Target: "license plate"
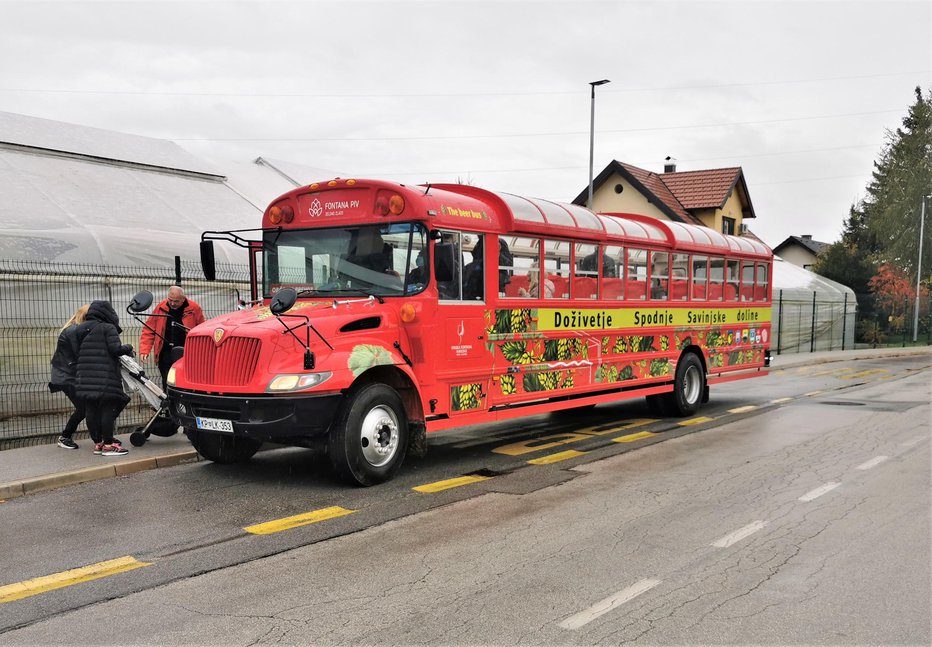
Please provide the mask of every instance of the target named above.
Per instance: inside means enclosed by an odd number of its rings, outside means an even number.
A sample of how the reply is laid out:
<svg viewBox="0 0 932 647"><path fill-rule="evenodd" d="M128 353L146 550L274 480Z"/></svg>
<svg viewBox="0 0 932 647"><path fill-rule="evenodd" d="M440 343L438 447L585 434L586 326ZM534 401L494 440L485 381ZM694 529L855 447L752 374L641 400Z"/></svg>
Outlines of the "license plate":
<svg viewBox="0 0 932 647"><path fill-rule="evenodd" d="M211 418L206 418L196 417L196 424L199 429L233 433L233 426L231 420Z"/></svg>

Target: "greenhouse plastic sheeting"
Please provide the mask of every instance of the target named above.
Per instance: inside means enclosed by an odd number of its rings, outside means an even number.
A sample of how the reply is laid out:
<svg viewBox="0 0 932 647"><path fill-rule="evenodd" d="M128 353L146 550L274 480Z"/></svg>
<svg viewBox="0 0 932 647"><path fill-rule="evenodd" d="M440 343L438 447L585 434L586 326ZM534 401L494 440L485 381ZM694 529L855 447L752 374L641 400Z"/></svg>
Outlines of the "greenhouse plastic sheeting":
<svg viewBox="0 0 932 647"><path fill-rule="evenodd" d="M773 276L772 350L774 354L850 349L854 348L856 309L857 304L854 293L850 288L775 257Z"/></svg>

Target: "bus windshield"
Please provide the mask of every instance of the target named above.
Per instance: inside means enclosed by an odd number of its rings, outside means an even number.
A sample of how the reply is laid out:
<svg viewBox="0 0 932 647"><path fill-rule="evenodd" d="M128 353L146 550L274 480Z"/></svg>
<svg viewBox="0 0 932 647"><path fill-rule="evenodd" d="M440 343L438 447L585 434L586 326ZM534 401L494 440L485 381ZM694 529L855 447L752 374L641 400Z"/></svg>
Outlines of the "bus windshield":
<svg viewBox="0 0 932 647"><path fill-rule="evenodd" d="M290 230L268 230L264 233L263 294L267 298L283 287L291 287L306 294L370 294L381 297L410 294L422 290L425 285L428 231L421 223L406 222L376 225L345 226L333 228Z"/></svg>

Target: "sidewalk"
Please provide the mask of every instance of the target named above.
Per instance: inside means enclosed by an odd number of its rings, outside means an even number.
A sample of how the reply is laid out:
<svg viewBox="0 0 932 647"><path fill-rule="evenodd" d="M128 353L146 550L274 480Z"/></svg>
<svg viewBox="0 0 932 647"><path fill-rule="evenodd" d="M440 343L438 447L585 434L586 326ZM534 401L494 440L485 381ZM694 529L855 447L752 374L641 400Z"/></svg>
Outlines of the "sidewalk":
<svg viewBox="0 0 932 647"><path fill-rule="evenodd" d="M94 455L90 439L79 440L79 450L65 450L55 444L27 447L0 451L0 500L4 500L94 480L130 474L141 471L199 461L199 457L184 434L180 433L170 437L153 436L141 447L132 447L129 443L129 433L118 436L129 450L129 455L110 457ZM932 347L919 347L871 349L794 354L773 356L772 370L831 362L915 355L932 355Z"/></svg>

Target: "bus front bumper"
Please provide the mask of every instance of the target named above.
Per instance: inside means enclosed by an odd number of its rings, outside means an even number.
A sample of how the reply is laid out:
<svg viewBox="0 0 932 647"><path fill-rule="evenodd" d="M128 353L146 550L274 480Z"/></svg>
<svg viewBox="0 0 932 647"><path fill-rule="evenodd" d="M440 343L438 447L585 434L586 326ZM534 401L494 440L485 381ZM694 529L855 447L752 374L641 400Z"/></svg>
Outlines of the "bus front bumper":
<svg viewBox="0 0 932 647"><path fill-rule="evenodd" d="M289 444L302 444L301 440L312 438L326 433L335 417L343 397L341 393L293 396L217 395L181 390L169 386L168 391L169 411L175 423L189 430L216 431L220 433L230 433L228 426L232 428L233 435L245 436L256 440Z"/></svg>

